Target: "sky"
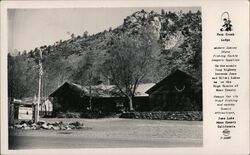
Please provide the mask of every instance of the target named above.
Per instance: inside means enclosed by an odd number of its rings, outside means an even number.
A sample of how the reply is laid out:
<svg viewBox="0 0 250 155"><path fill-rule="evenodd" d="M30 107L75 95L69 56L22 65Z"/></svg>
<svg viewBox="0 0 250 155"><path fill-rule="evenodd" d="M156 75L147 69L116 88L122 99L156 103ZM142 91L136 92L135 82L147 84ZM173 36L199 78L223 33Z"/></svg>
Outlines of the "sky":
<svg viewBox="0 0 250 155"><path fill-rule="evenodd" d="M66 32L74 33L76 37L78 35L82 35L86 30L90 34L94 34L109 29L110 27L115 28L122 24L124 19L135 12L144 9L145 11L149 11L153 10L160 13L162 8L77 8L73 8L69 9L8 9L8 48L9 52L13 52L15 49L19 51L23 51L24 50L29 51L32 49L45 45L53 45L56 41L70 39L70 34ZM165 10L174 12L182 10L182 12L187 12L190 10L195 13L200 8L192 8L194 7L186 8L178 8L163 8Z"/></svg>

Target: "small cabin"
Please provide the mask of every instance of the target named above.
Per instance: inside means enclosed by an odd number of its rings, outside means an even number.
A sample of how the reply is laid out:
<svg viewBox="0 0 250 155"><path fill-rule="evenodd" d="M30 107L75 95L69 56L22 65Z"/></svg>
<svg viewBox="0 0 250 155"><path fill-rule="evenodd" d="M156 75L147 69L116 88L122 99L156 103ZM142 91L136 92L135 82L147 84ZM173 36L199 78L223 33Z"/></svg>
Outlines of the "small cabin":
<svg viewBox="0 0 250 155"><path fill-rule="evenodd" d="M169 74L168 76L156 84L148 90L145 92L150 95L149 96L149 100L152 110L159 111L202 111L202 94L201 83L199 83L199 80L185 72L181 70L177 69Z"/></svg>
<svg viewBox="0 0 250 155"><path fill-rule="evenodd" d="M53 112L61 112L72 111L79 112L86 108L86 105L82 103L85 95L85 91L83 90L82 86L77 84L66 82L62 85L49 95L50 99L51 98L53 105Z"/></svg>

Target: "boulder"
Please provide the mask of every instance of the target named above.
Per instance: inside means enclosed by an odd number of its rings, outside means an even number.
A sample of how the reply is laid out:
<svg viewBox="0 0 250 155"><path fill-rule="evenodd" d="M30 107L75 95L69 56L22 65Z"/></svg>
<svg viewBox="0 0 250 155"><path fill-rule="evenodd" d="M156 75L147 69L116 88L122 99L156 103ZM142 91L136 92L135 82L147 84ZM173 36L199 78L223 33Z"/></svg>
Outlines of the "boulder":
<svg viewBox="0 0 250 155"><path fill-rule="evenodd" d="M35 130L37 125L34 123L30 125L30 129Z"/></svg>
<svg viewBox="0 0 250 155"><path fill-rule="evenodd" d="M30 125L34 123L30 120L28 122L27 120L27 125L31 126Z"/></svg>
<svg viewBox="0 0 250 155"><path fill-rule="evenodd" d="M82 126L84 124L82 124L77 121L72 123L68 124L70 125L77 126Z"/></svg>
<svg viewBox="0 0 250 155"><path fill-rule="evenodd" d="M22 125L18 124L17 124L13 126L16 128L19 129L23 128L22 127Z"/></svg>
<svg viewBox="0 0 250 155"><path fill-rule="evenodd" d="M41 125L41 128L44 129L49 129L49 126L48 128L47 123L46 125L45 123Z"/></svg>
<svg viewBox="0 0 250 155"><path fill-rule="evenodd" d="M41 125L37 125L36 127L36 131L37 130L41 129Z"/></svg>
<svg viewBox="0 0 250 155"><path fill-rule="evenodd" d="M28 126L26 123L24 123L20 126L22 126L22 128L24 128Z"/></svg>
<svg viewBox="0 0 250 155"><path fill-rule="evenodd" d="M36 126L31 126L30 129L32 130L36 130Z"/></svg>
<svg viewBox="0 0 250 155"><path fill-rule="evenodd" d="M58 126L53 126L52 129L55 130L60 130L60 127Z"/></svg>
<svg viewBox="0 0 250 155"><path fill-rule="evenodd" d="M69 125L69 128L74 129L76 129L76 126L72 125Z"/></svg>
<svg viewBox="0 0 250 155"><path fill-rule="evenodd" d="M59 126L60 130L66 130L66 127L63 125L61 125Z"/></svg>
<svg viewBox="0 0 250 155"><path fill-rule="evenodd" d="M30 130L32 128L29 126L27 126L22 129L26 130Z"/></svg>
<svg viewBox="0 0 250 155"><path fill-rule="evenodd" d="M45 124L45 121L41 120L42 121L37 122L37 125L41 125Z"/></svg>
<svg viewBox="0 0 250 155"><path fill-rule="evenodd" d="M53 125L48 125L48 129L51 129L49 130L53 129Z"/></svg>
<svg viewBox="0 0 250 155"><path fill-rule="evenodd" d="M68 126L67 125L66 130L73 130Z"/></svg>

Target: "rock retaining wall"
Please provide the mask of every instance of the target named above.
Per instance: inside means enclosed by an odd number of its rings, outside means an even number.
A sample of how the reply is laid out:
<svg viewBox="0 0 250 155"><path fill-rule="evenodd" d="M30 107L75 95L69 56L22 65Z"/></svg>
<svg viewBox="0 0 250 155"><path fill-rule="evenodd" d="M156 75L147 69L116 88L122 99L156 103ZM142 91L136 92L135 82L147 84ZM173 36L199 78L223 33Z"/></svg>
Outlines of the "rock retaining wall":
<svg viewBox="0 0 250 155"><path fill-rule="evenodd" d="M85 129L87 128L83 124L76 121L76 122L69 123L65 123L61 121L60 122L48 123L44 122L46 121L40 121L36 123L34 123L31 121L22 121L19 123L17 123L13 125L10 125L10 129L16 129L33 130L45 129L48 130L68 130L81 129Z"/></svg>
<svg viewBox="0 0 250 155"><path fill-rule="evenodd" d="M124 113L119 117L122 118L140 119L163 120L178 120L195 121L201 121L203 120L202 116L202 112L198 111L189 111L177 112L168 111L164 112L130 112Z"/></svg>

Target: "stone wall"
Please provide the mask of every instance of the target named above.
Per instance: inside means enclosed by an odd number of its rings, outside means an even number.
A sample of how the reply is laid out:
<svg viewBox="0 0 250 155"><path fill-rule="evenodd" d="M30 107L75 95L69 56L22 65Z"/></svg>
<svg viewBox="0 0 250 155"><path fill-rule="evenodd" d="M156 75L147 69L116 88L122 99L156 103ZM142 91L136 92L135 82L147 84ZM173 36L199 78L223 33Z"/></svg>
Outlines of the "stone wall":
<svg viewBox="0 0 250 155"><path fill-rule="evenodd" d="M203 120L202 113L201 111L184 111L180 112L168 111L161 111L159 112L132 112L124 113L119 117L122 118L139 119L143 119L160 120L177 120L194 121L201 121Z"/></svg>

